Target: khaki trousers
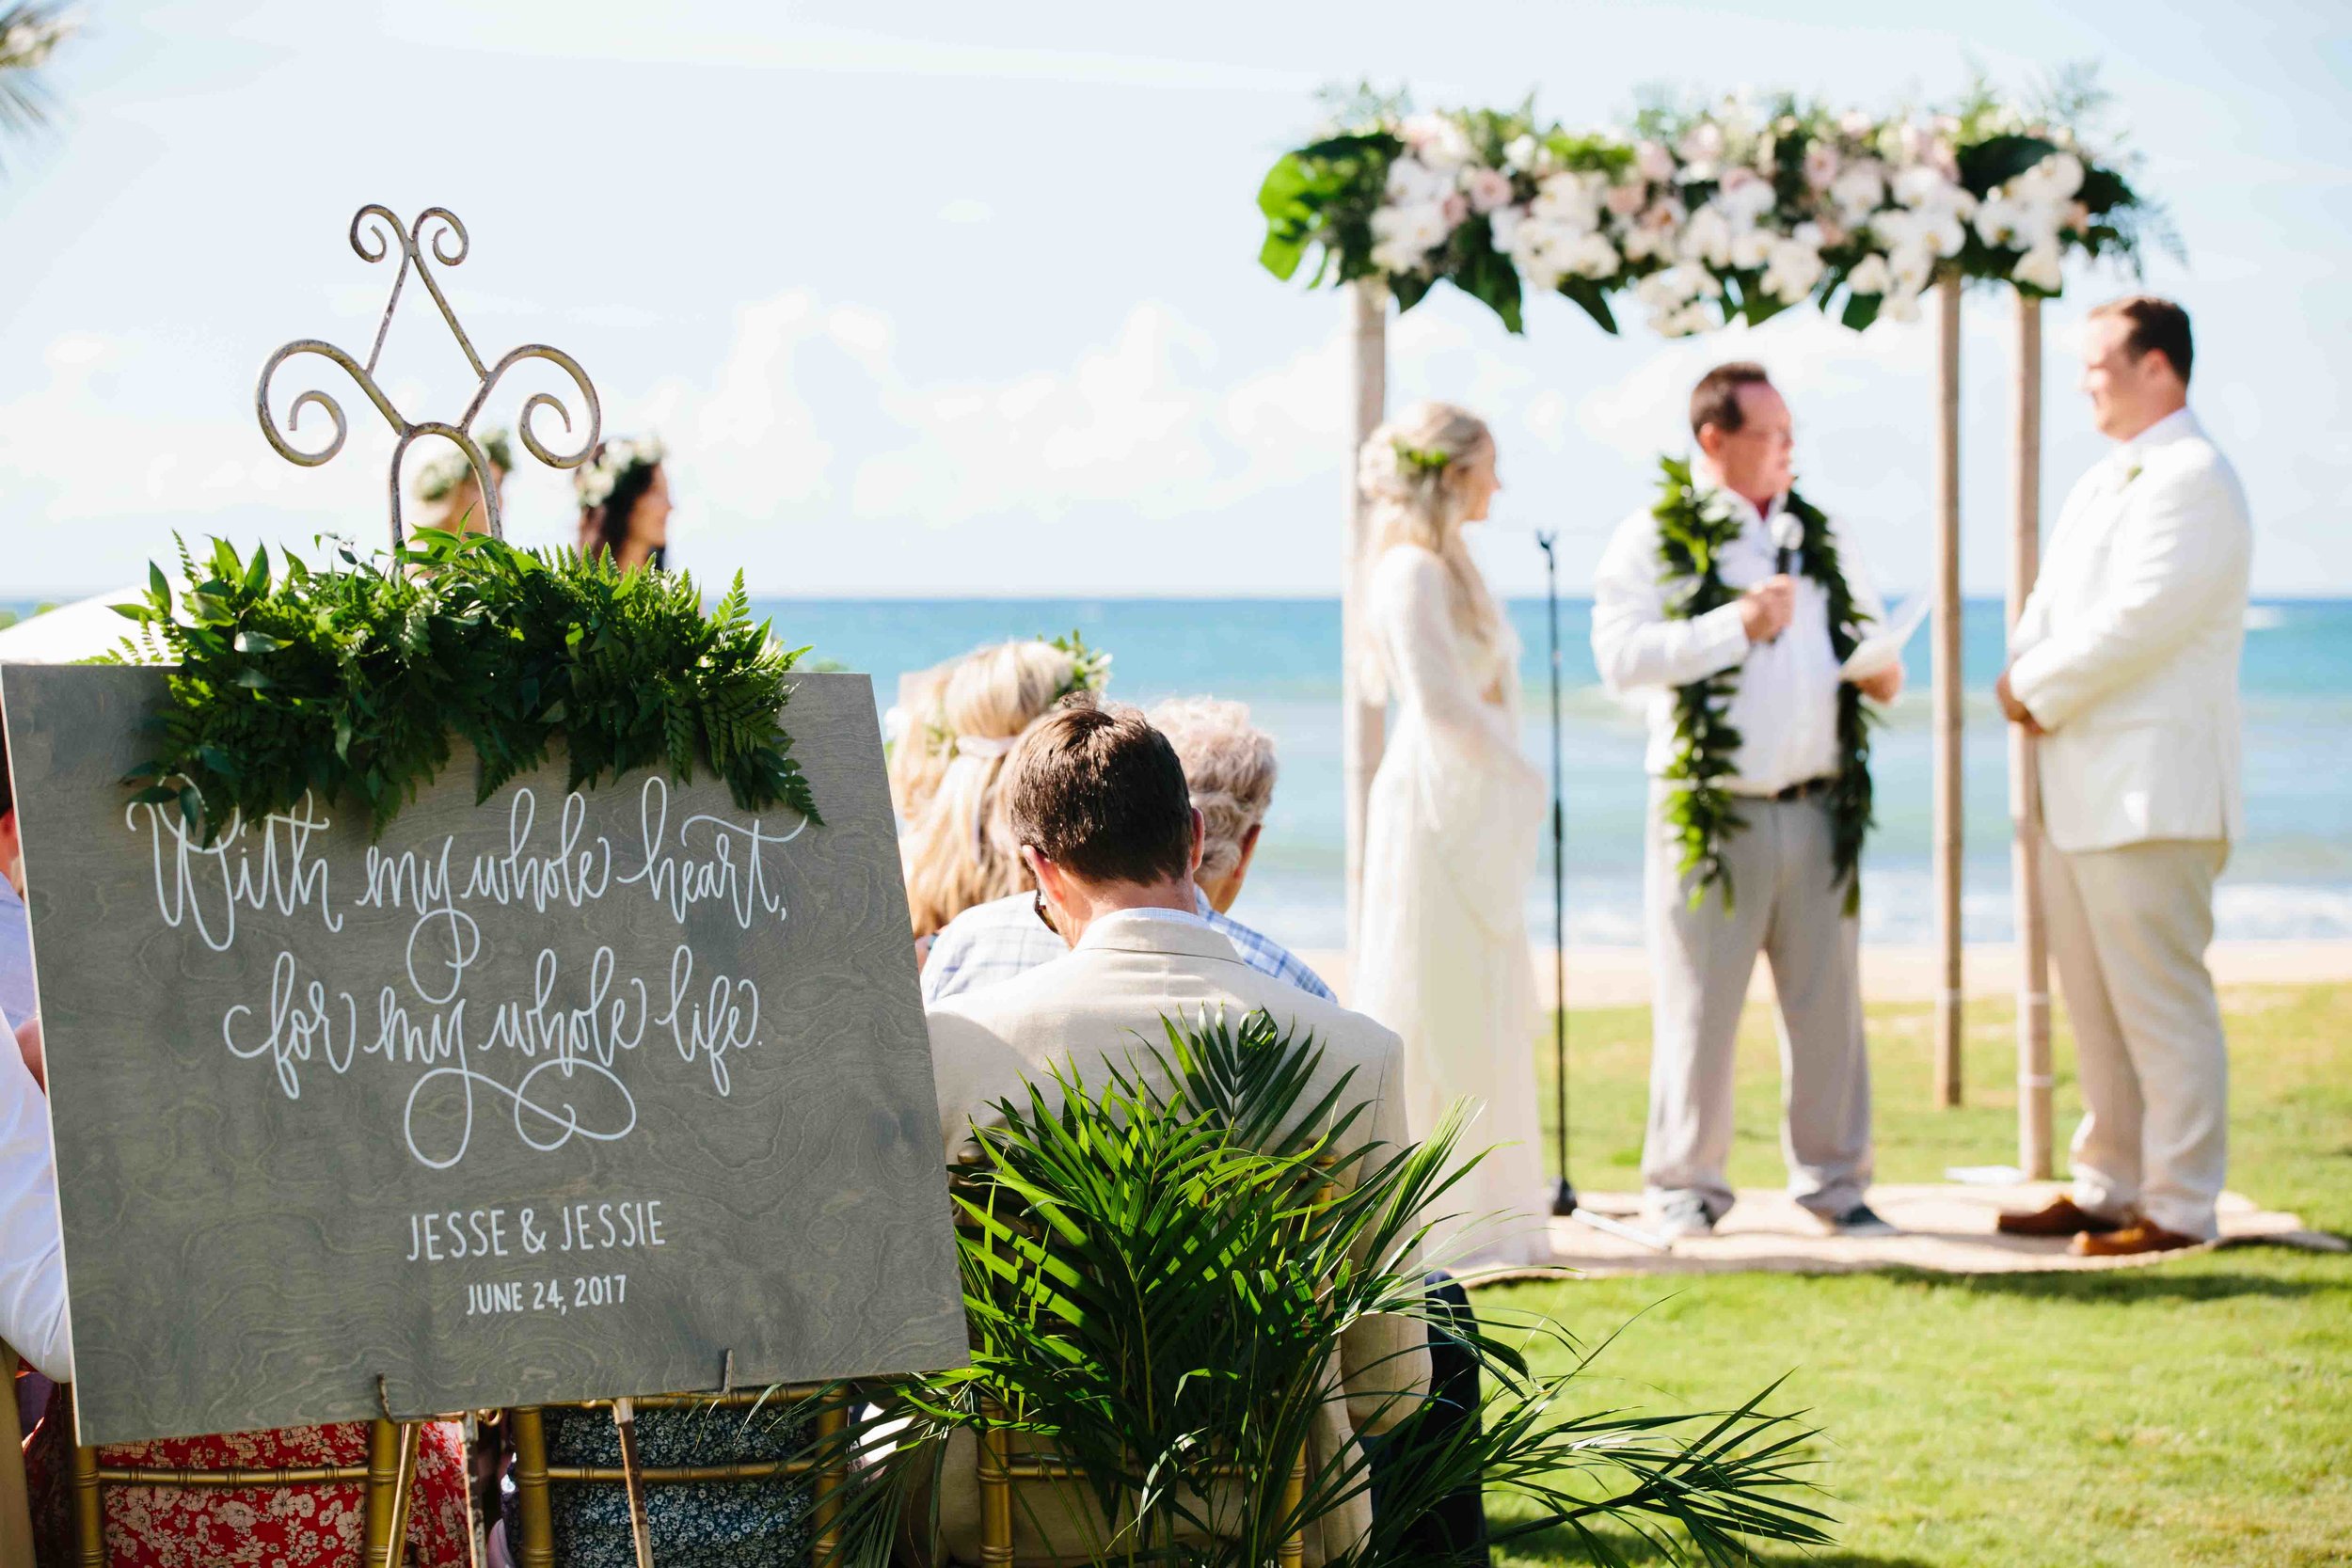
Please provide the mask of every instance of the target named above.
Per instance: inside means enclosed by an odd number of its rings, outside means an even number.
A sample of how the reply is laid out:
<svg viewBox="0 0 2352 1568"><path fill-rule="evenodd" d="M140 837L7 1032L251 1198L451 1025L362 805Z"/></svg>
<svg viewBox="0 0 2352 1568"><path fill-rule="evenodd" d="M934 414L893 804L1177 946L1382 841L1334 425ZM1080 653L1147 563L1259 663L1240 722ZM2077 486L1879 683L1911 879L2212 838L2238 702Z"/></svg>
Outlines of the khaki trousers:
<svg viewBox="0 0 2352 1568"><path fill-rule="evenodd" d="M2077 1045L2078 1070L2086 1112L2071 1145L2074 1201L2096 1215L2120 1220L2137 1215L2169 1231L2208 1240L2217 1235L2216 1204L2224 1183L2227 1136L2227 1059L2217 996L2203 957L2213 936L2213 886L2229 855L2225 842L2178 840L2074 853L2045 847L2043 857L2050 947Z"/></svg>
<svg viewBox="0 0 2352 1568"><path fill-rule="evenodd" d="M1870 1092L1859 978L1857 921L1844 914L1844 885L1832 882L1831 821L1822 800L1741 800L1745 829L1730 835L1724 847L1735 895L1728 913L1716 888L1693 910L1662 819L1669 786L1652 782L1645 863L1645 915L1653 984L1653 1068L1643 1173L1653 1204L1695 1196L1719 1219L1734 1202L1725 1169L1734 1132L1733 1050L1747 990L1759 953L1770 962L1776 992L1783 1082L1783 1147L1792 1197L1811 1212L1833 1218L1863 1201L1872 1170Z"/></svg>

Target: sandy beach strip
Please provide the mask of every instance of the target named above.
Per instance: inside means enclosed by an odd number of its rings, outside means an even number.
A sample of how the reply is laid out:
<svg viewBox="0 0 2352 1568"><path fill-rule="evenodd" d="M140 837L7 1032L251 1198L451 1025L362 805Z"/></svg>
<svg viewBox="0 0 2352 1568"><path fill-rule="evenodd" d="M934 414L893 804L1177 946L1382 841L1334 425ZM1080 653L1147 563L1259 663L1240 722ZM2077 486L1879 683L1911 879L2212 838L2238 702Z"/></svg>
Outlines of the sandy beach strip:
<svg viewBox="0 0 2352 1568"><path fill-rule="evenodd" d="M2208 960L2220 986L2296 985L2352 982L2352 940L2222 941L2211 948ZM1649 1002L1648 960L1643 948L1623 946L1570 946L1566 958L1566 991L1572 1007L1639 1006ZM1926 1002L1933 1000L1942 983L1936 951L1925 945L1866 945L1862 953L1865 998L1874 1002ZM2010 943L1970 944L1964 951L1963 990L1969 996L2011 995L2018 990L2020 965L2016 947ZM1344 952L1319 949L1298 955L1346 998L1350 965ZM1531 947L1541 1006L1551 1006L1553 965L1550 946ZM1767 1000L1772 995L1768 967L1760 962L1751 985L1751 1000Z"/></svg>

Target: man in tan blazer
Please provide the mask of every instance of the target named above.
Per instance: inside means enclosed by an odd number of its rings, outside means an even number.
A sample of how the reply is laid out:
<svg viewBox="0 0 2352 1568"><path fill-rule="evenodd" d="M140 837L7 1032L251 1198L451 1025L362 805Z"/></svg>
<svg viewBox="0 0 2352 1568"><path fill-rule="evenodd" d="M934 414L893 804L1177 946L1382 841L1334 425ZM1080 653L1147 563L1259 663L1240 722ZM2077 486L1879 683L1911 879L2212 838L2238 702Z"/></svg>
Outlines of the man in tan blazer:
<svg viewBox="0 0 2352 1568"><path fill-rule="evenodd" d="M2170 1250L2215 1238L2226 1159L2227 1063L2219 1005L2203 958L2213 933L2213 885L2243 827L2238 692L2252 532L2237 477L2185 406L2193 347L2187 314L2170 301L2137 295L2098 308L2086 325L2084 383L2098 428L2120 446L2069 495L1995 692L2008 718L2042 738L2039 751L2051 947L2075 1036L2086 1114L2073 1143L2074 1191L2039 1212L2003 1216L2008 1233L2073 1236L2075 1252L2096 1256Z"/></svg>
<svg viewBox="0 0 2352 1568"><path fill-rule="evenodd" d="M1009 765L1010 821L1040 891L1038 911L1073 946L1068 956L993 986L942 1000L929 1015L946 1157L953 1162L973 1143L972 1125L999 1121L994 1104L1049 1081L1050 1069L1075 1066L1093 1080L1098 1060L1121 1062L1164 1035L1162 1019L1222 1010L1231 1021L1263 1010L1280 1027L1312 1035L1327 1053L1305 1102L1313 1103L1351 1069L1350 1094L1370 1105L1354 1134L1391 1144L1404 1143L1399 1037L1375 1022L1250 968L1198 912L1194 878L1201 854L1201 819L1191 804L1183 767L1166 738L1131 709L1068 708L1032 729ZM1326 1406L1314 1444L1320 1465L1364 1433L1384 1431L1417 1409L1430 1384L1424 1324L1378 1318L1353 1329L1342 1344L1346 1406ZM945 1546L959 1562L978 1562L979 1502L969 1454L949 1454L937 1508ZM1360 1497L1307 1539L1309 1562L1322 1561L1370 1528L1370 1504ZM1053 1554L1016 1508L1016 1561L1042 1561Z"/></svg>

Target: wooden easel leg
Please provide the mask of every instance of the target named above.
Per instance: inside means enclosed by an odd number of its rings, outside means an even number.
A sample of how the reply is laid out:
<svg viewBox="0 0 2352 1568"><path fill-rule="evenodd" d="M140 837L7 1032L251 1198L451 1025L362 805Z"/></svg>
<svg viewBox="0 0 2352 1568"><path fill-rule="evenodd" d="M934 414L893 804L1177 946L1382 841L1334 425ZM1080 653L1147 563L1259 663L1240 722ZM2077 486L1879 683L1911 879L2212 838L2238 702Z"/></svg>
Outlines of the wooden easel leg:
<svg viewBox="0 0 2352 1568"><path fill-rule="evenodd" d="M515 1553L519 1568L554 1568L551 1519L548 1499L548 1464L542 1413L538 1407L517 1407L511 1412L516 1450L516 1470L520 1540Z"/></svg>
<svg viewBox="0 0 2352 1568"><path fill-rule="evenodd" d="M636 1568L654 1568L649 1523L646 1515L642 1468L637 1450L632 1401L625 1397L613 1401L612 1411L618 1439Z"/></svg>

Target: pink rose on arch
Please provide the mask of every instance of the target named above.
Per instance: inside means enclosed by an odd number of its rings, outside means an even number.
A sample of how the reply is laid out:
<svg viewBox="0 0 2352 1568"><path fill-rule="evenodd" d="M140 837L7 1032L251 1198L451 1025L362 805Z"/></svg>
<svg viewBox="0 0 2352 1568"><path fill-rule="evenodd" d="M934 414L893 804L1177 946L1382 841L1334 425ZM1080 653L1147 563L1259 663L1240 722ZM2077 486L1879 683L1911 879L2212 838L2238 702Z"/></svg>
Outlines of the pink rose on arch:
<svg viewBox="0 0 2352 1568"><path fill-rule="evenodd" d="M1674 157L1663 145L1654 140L1645 139L1637 144L1635 150L1635 166L1645 180L1654 183L1662 183L1671 180L1676 172Z"/></svg>
<svg viewBox="0 0 2352 1568"><path fill-rule="evenodd" d="M1645 188L1640 184L1621 184L1610 186L1604 197L1604 203L1611 214L1622 219L1629 217L1642 209L1646 198Z"/></svg>
<svg viewBox="0 0 2352 1568"><path fill-rule="evenodd" d="M1513 195L1513 186L1510 178L1498 169L1481 167L1469 172L1463 182L1470 210L1479 214L1489 214L1509 203Z"/></svg>
<svg viewBox="0 0 2352 1568"><path fill-rule="evenodd" d="M1460 224L1468 214L1470 208L1469 201L1460 192L1448 194L1443 201L1440 210L1444 222L1450 229Z"/></svg>
<svg viewBox="0 0 2352 1568"><path fill-rule="evenodd" d="M1816 142L1807 147L1804 162L1804 178L1809 188L1817 191L1825 190L1834 182L1840 168L1840 159L1835 147L1825 142Z"/></svg>

